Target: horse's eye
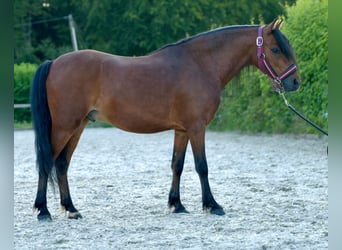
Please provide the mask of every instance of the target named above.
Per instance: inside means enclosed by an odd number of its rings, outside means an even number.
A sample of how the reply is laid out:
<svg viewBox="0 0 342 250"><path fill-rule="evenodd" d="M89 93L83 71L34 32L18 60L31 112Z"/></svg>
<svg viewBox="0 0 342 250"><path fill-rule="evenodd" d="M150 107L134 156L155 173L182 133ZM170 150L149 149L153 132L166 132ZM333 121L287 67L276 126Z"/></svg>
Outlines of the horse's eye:
<svg viewBox="0 0 342 250"><path fill-rule="evenodd" d="M271 51L275 54L276 54L276 55L280 53L280 49L276 47L272 48L271 47Z"/></svg>

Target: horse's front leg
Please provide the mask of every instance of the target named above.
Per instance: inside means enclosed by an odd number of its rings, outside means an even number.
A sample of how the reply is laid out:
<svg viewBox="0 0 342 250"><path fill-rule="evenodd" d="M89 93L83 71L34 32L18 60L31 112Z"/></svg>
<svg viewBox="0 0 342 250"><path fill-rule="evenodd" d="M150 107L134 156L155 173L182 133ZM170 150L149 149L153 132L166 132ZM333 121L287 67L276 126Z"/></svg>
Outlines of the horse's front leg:
<svg viewBox="0 0 342 250"><path fill-rule="evenodd" d="M195 167L200 179L202 192L202 201L204 210L209 210L211 214L221 215L225 214L222 207L216 202L211 192L208 177L208 169L205 151L205 127L191 131L190 131L189 135L190 141L192 148L195 163Z"/></svg>
<svg viewBox="0 0 342 250"><path fill-rule="evenodd" d="M185 154L188 142L188 137L186 133L182 131L175 131L174 141L174 145L171 169L172 167L172 181L171 188L169 194L168 204L170 208L173 208L173 212L178 213L183 212L187 212L187 211L180 201L180 180L183 169L184 164Z"/></svg>

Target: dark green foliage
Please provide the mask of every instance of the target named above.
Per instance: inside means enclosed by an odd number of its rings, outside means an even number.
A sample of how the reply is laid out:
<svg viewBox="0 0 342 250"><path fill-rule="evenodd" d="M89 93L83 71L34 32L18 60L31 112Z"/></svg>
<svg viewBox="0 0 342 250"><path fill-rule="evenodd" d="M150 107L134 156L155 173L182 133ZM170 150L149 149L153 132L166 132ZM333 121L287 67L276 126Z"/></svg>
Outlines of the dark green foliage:
<svg viewBox="0 0 342 250"><path fill-rule="evenodd" d="M144 55L164 45L197 33L221 26L239 24L259 23L263 21L270 22L276 17L284 14L284 3L294 4L295 0L281 0L277 1L271 0L254 1L244 0L226 0L222 1L214 0L141 0L137 1L117 0L103 0L99 1L81 0L72 0L68 1L56 0L35 1L31 0L14 0L15 63L25 62L40 63L48 59L53 59L61 53L72 50L68 20L62 18L72 14L75 21L78 44L80 49L90 48L115 54L134 56ZM42 2L50 3L49 8L43 7ZM42 20L49 20L51 22L33 23Z"/></svg>

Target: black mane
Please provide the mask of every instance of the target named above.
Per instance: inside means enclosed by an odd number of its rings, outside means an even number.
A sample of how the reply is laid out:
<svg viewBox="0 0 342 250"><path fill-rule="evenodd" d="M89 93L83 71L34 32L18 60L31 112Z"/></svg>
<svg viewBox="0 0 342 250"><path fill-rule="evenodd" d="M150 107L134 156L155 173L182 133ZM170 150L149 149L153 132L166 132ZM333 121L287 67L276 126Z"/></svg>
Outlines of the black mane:
<svg viewBox="0 0 342 250"><path fill-rule="evenodd" d="M241 29L255 27L260 27L257 25L233 25L231 26L227 26L218 28L204 32L196 34L190 37L182 39L178 41L173 43L167 44L156 50L151 52L150 54L157 52L170 47L181 45L202 37L224 31L229 30ZM295 61L295 58L293 50L289 42L289 41L285 36L279 29L273 29L272 32L281 50L287 58L287 59Z"/></svg>
<svg viewBox="0 0 342 250"><path fill-rule="evenodd" d="M231 26L227 26L218 28L197 34L187 38L185 38L173 43L167 44L156 50L152 52L152 53L174 46L176 46L184 44L198 38L213 34L215 34L215 33L227 30L232 30L245 28L258 27L257 25L233 25Z"/></svg>

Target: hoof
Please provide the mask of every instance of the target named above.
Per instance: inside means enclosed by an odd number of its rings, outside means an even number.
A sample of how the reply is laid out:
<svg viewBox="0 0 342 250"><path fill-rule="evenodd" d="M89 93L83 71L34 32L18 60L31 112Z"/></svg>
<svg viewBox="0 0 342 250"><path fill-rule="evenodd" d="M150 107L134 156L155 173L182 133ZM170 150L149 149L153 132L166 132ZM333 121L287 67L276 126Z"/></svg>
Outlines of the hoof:
<svg viewBox="0 0 342 250"><path fill-rule="evenodd" d="M179 208L176 209L175 207L172 212L175 213L190 213L184 208L186 207L183 207Z"/></svg>
<svg viewBox="0 0 342 250"><path fill-rule="evenodd" d="M221 216L225 215L225 213L223 209L221 208L212 208L211 210L210 208L210 213L216 215Z"/></svg>
<svg viewBox="0 0 342 250"><path fill-rule="evenodd" d="M68 214L68 218L71 219L77 219L82 218L81 214L78 212L69 212Z"/></svg>
<svg viewBox="0 0 342 250"><path fill-rule="evenodd" d="M216 203L212 206L205 206L204 204L203 209L203 210L209 212L211 214L217 215L221 216L226 214L225 213L222 207Z"/></svg>
<svg viewBox="0 0 342 250"><path fill-rule="evenodd" d="M182 204L178 204L177 206L173 205L174 206L170 206L170 207L172 211L172 213L189 213Z"/></svg>
<svg viewBox="0 0 342 250"><path fill-rule="evenodd" d="M38 221L52 221L51 215L49 213L47 214L41 214L41 213L37 215Z"/></svg>

